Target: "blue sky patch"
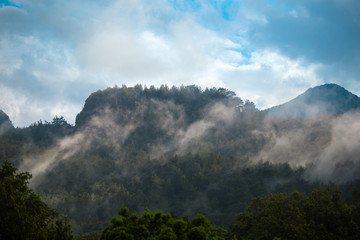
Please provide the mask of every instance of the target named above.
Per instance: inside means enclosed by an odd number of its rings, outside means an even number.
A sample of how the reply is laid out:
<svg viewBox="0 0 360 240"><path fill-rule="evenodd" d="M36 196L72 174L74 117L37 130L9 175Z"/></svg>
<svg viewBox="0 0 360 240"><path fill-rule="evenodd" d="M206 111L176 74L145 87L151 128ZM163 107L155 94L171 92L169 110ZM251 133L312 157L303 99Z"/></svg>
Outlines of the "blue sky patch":
<svg viewBox="0 0 360 240"><path fill-rule="evenodd" d="M195 0L168 0L170 4L171 5L172 5L175 10L182 11L189 11L191 12L199 10L201 8L201 4L197 1Z"/></svg>
<svg viewBox="0 0 360 240"><path fill-rule="evenodd" d="M18 7L16 8L21 8L21 5L16 4L11 1L5 0L0 0L0 7L9 6Z"/></svg>

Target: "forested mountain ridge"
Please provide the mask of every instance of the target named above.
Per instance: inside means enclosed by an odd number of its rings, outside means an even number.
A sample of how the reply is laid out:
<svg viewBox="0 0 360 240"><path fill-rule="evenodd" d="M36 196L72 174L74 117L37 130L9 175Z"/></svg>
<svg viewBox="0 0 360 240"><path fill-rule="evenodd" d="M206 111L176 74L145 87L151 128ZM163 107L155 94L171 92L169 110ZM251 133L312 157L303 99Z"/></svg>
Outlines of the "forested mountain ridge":
<svg viewBox="0 0 360 240"><path fill-rule="evenodd" d="M104 107L108 107L112 110L120 110L124 112L123 115L129 111L133 111L152 100L167 102L172 102L183 107L186 115L185 121L188 123L192 122L200 118L203 113L201 110L208 104L221 102L227 106L238 107L243 107L254 108L254 104L248 101L244 103L240 98L236 97L235 93L223 88L215 89L217 88L205 89L203 92L199 87L193 86L183 86L179 88L175 87L170 88L164 85L159 88L152 87L148 88L143 88L142 85L137 85L133 87L120 87L108 88L102 91L100 90L90 95L86 100L83 110L76 116L76 127L81 127L90 119L92 115L99 113L99 109L103 109ZM117 120L124 121L126 116Z"/></svg>
<svg viewBox="0 0 360 240"><path fill-rule="evenodd" d="M339 184L346 196L352 186L359 186L359 151L356 145L360 136L357 123L360 118L358 113L346 114L319 120L313 119L270 119L265 111L259 111L252 102L242 100L229 90L212 88L203 90L195 86L149 88L138 85L133 87L114 87L93 93L86 101L83 110L77 115L75 127L68 124L64 118L56 116L51 122L37 122L26 128L16 128L1 136L0 161L8 159L21 169L33 174L31 185L40 196L52 207L69 216L75 233L101 230L120 207L125 206L140 213L146 208L153 210L173 211L177 216L204 214L217 226L225 226L234 219L234 214L244 210L254 196L264 196L270 192L291 192L295 190L308 193L315 187L333 181ZM350 143L344 141L351 139Z"/></svg>
<svg viewBox="0 0 360 240"><path fill-rule="evenodd" d="M256 109L254 103L240 99L232 92L226 89L216 88L202 90L195 86L183 86L179 88L163 86L157 89L153 87L143 89L141 85L133 87L110 88L92 93L86 101L83 109L76 117L76 129L85 129L89 126L97 129L102 122L101 130L106 124L113 131L102 132L112 138L116 138L126 146L135 147L134 152L139 152L139 150L152 151L152 155L188 151L195 146L191 146L190 142L196 145L199 139L208 139L207 146L203 144L195 147L198 153L199 148L207 151L219 143L215 143L216 138L212 135L216 134L219 142L224 135L224 131L232 131L232 135L226 137L236 137L235 132L241 135L248 134L251 129L246 126L256 124L255 118L259 120L265 115ZM237 124L241 123L233 120L236 118L242 118L242 126ZM234 129L227 129L231 124ZM114 136L115 129L119 130ZM252 121L249 116L254 117Z"/></svg>
<svg viewBox="0 0 360 240"><path fill-rule="evenodd" d="M360 98L348 91L344 88L338 85L334 84L326 84L309 89L302 94L291 100L285 103L271 108L266 110L270 116L285 118L293 118L297 119L306 118L317 118L323 116L333 116L338 114L345 113L351 111L355 111L360 109Z"/></svg>

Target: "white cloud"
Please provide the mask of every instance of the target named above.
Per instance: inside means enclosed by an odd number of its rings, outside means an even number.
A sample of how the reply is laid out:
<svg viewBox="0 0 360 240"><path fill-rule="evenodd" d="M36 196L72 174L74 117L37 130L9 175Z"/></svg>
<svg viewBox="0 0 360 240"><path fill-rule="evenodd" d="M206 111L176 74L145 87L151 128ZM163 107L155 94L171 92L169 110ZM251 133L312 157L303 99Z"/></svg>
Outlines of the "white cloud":
<svg viewBox="0 0 360 240"><path fill-rule="evenodd" d="M16 70L20 69L22 62L17 55L20 53L18 52L13 50L15 46L12 46L13 43L7 39L0 39L0 49L2 50L0 53L0 74L10 75L14 73Z"/></svg>
<svg viewBox="0 0 360 240"><path fill-rule="evenodd" d="M10 88L0 84L0 107L10 118L10 119L15 126L27 126L31 124L40 120L45 120L50 121L55 115L60 116L64 116L69 122L74 123L75 118L77 113L81 110L83 104L78 104L68 100L67 99L54 101L51 99L48 101L31 100L31 96L27 96L22 93Z"/></svg>
<svg viewBox="0 0 360 240"><path fill-rule="evenodd" d="M259 108L264 108L283 103L293 98L310 87L320 84L323 80L317 72L324 67L320 64L308 63L302 59L298 59L294 60L282 55L275 50L258 50L253 52L247 63L245 63L236 67L228 68L224 76L226 76L225 84L238 93L239 96L256 102Z"/></svg>
<svg viewBox="0 0 360 240"><path fill-rule="evenodd" d="M20 114L21 110L21 106L23 106L26 101L25 97L20 97L15 93L11 90L1 84L0 85L0 97L1 95L0 102L0 107L6 114L10 116L10 118L14 123L14 117L18 116Z"/></svg>
<svg viewBox="0 0 360 240"><path fill-rule="evenodd" d="M289 8L279 8L275 5L270 7L263 1L244 1L239 5L239 9L231 9L233 20L229 21L222 18L222 9L214 9L220 4L211 4L205 1L200 1L197 7L181 6L181 10L176 10L166 1L160 0L148 2L115 0L111 1L74 1L64 5L62 1L30 1L18 1L22 8L6 7L0 8L0 82L13 96L14 103L10 104L4 99L0 107L13 113L15 123L27 125L35 120L21 115L24 110L11 110L12 106L23 106L22 100L28 103L28 108L40 108L47 118L58 110L58 106L68 105L58 112L79 110L85 99L91 92L111 86L124 84L131 86L139 83L149 86L195 84L203 87L225 87L238 93L239 97L253 100L261 108L281 103L292 98L308 88L324 82L325 76L331 76L333 82L341 83L342 79L350 79L348 86L356 86L350 82L358 81L351 66L346 70L344 78L337 72L339 68L334 64L328 67L320 61L314 62L306 53L299 55L287 55L288 52L298 52L297 47L303 47L311 52L318 53L311 41L305 36L304 44L300 44L303 38L289 44L294 29L277 31L290 22L298 25L300 33L307 33L308 27L303 24L317 16L326 19L328 13L314 12L311 4L290 4ZM348 9L352 9L353 2L349 0L344 6ZM318 24L308 29L315 31ZM72 111L68 116L76 116Z"/></svg>
<svg viewBox="0 0 360 240"><path fill-rule="evenodd" d="M101 30L95 30L85 43L79 44L78 51L78 59L82 67L92 69L96 72L101 72L114 80L114 84L119 80L131 85L138 83L144 83L148 85L159 83L171 85L192 84L196 84L202 87L224 86L216 71L217 67L221 65L223 61L229 61L233 65L237 61L242 59L241 54L230 49L238 47L238 45L226 38L221 37L215 32L207 29L190 19L183 20L179 19L165 24L160 31L156 31L157 27L153 29L141 28L139 29L137 24L124 27L124 22L129 23L129 19L125 19L114 16L117 25L111 24L105 24L105 26L100 26ZM149 14L143 14L135 16L131 24L143 21L142 17ZM142 12L147 10L142 8ZM112 18L107 15L107 19ZM151 8L146 11L153 10Z"/></svg>
<svg viewBox="0 0 360 240"><path fill-rule="evenodd" d="M318 84L319 82L318 76L316 75L316 71L320 66L320 64L316 64L312 63L307 65L302 59L293 60L278 53L270 50L266 50L264 51L258 51L254 53L251 59L256 64L260 64L263 68L267 68L271 70L282 83L288 81L292 81L298 79L309 84Z"/></svg>

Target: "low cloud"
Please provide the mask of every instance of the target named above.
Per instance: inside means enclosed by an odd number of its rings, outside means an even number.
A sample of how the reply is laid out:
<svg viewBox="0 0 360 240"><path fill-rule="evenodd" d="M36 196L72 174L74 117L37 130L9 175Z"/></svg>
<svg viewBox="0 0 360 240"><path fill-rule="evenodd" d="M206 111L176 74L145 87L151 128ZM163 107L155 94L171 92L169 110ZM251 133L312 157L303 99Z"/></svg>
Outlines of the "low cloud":
<svg viewBox="0 0 360 240"><path fill-rule="evenodd" d="M358 178L360 171L360 112L355 114L347 114L333 120L331 126L331 141L323 150L316 163L309 171L309 177L326 181L331 181L343 183Z"/></svg>
<svg viewBox="0 0 360 240"><path fill-rule="evenodd" d="M100 114L92 117L85 127L73 135L60 139L49 149L39 154L24 158L19 168L22 171L28 171L33 175L32 184L34 187L41 181L44 174L48 172L58 165L61 161L65 161L79 154L83 154L91 149L92 147L103 146L111 148L118 153L121 152L122 146L126 139L137 126L135 121L132 118L127 124L121 125L116 122L116 113L112 112L108 107L98 113Z"/></svg>
<svg viewBox="0 0 360 240"><path fill-rule="evenodd" d="M137 105L137 107L131 111L123 110L119 112L108 107L99 111L72 135L57 140L53 147L40 153L25 157L20 166L20 171L28 171L34 175L32 182L33 186L42 181L42 177L49 172L61 162L73 159L76 161L76 156L82 156L93 149L104 148L115 160L116 164L120 164L126 157L127 152L123 152L123 145L132 133L141 134L142 127L149 124L156 124L153 127L164 134L166 141L162 138L158 139L154 138L149 146L150 148L149 158L154 161L161 161L168 154L175 154L182 155L188 153L199 153L207 150L207 137L211 132L211 136L222 133L226 127L232 124L235 116L236 108L227 106L223 103L219 102L207 105L200 113L199 119L189 124L189 120L184 111L183 107L171 101L164 102L152 99L149 102ZM151 120L156 119L156 122L152 123L147 122L146 118L147 114L151 114ZM133 162L131 167L135 167L142 162Z"/></svg>
<svg viewBox="0 0 360 240"><path fill-rule="evenodd" d="M177 118L177 122L172 122L169 125L169 119L174 119L172 116L166 118L168 119L165 123L160 121L160 125L166 126L162 128L171 136L171 141L164 144L158 144L154 145L151 154L150 153L152 159L156 159L169 153L174 153L178 155L182 155L188 153L198 153L202 151L206 151L207 149L206 141L204 141L211 130L218 132L222 131L234 121L235 113L238 110L234 107L230 107L220 102L207 105L202 111L202 117L189 125L179 120L184 120L184 117ZM183 110L179 112L183 114Z"/></svg>
<svg viewBox="0 0 360 240"><path fill-rule="evenodd" d="M356 179L360 172L360 152L359 147L360 139L359 131L360 127L359 123L360 117L360 113L349 113L333 118L324 118L317 120L270 120L264 129L253 133L265 135L269 142L254 159L256 161L267 161L275 163L288 163L293 167L306 167L306 172L305 177L312 181L317 180L325 182L329 182L344 183Z"/></svg>

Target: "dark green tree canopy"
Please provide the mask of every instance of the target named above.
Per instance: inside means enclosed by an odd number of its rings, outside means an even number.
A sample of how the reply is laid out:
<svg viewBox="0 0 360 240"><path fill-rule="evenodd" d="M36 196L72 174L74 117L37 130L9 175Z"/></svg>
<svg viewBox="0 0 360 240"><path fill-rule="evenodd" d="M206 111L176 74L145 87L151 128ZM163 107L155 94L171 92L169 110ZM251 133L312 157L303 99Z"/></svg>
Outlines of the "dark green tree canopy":
<svg viewBox="0 0 360 240"><path fill-rule="evenodd" d="M206 217L202 215L197 215L190 221L188 217L178 218L172 214L159 211L153 213L147 209L144 212L140 218L137 213L130 213L129 209L123 206L118 212L121 217L114 217L106 228L102 232L101 240L129 239L174 240L180 239L193 240L220 240L225 238L225 231L218 228L210 224Z"/></svg>
<svg viewBox="0 0 360 240"><path fill-rule="evenodd" d="M268 197L262 197L254 198L245 211L236 215L236 224L231 224L229 230L230 236L234 236L238 239L267 239L271 240L277 237L281 239L360 239L359 210L359 201L354 201L347 204L341 197L341 192L335 187L327 186L319 189L315 189L308 195L303 194L296 191L288 195L283 193L269 194Z"/></svg>
<svg viewBox="0 0 360 240"><path fill-rule="evenodd" d="M9 161L4 161L0 170L0 239L68 239L72 239L72 234L70 226L67 222L66 218L60 218L57 212L46 205L32 190L28 188L28 182L32 175L26 172L17 173L17 169L11 165Z"/></svg>
<svg viewBox="0 0 360 240"><path fill-rule="evenodd" d="M223 102L226 106L241 107L244 105L243 100L238 97L237 98L235 93L223 88L207 88L203 90L199 87L194 85L168 88L170 87L163 85L159 88L152 86L149 88L143 88L142 85L137 85L133 87L128 87L124 85L120 88L116 87L112 88L108 88L102 91L100 90L92 94L88 97L82 110L76 117L76 127L81 128L90 120L91 116L98 114L101 109L105 106L114 111L119 111L123 113L129 110L133 111L149 101L151 99L164 102L171 101L184 108L188 122L192 122L199 119L201 115L201 111L205 106L214 102ZM246 109L256 110L254 103L246 100ZM124 120L119 117L119 121L121 122Z"/></svg>

